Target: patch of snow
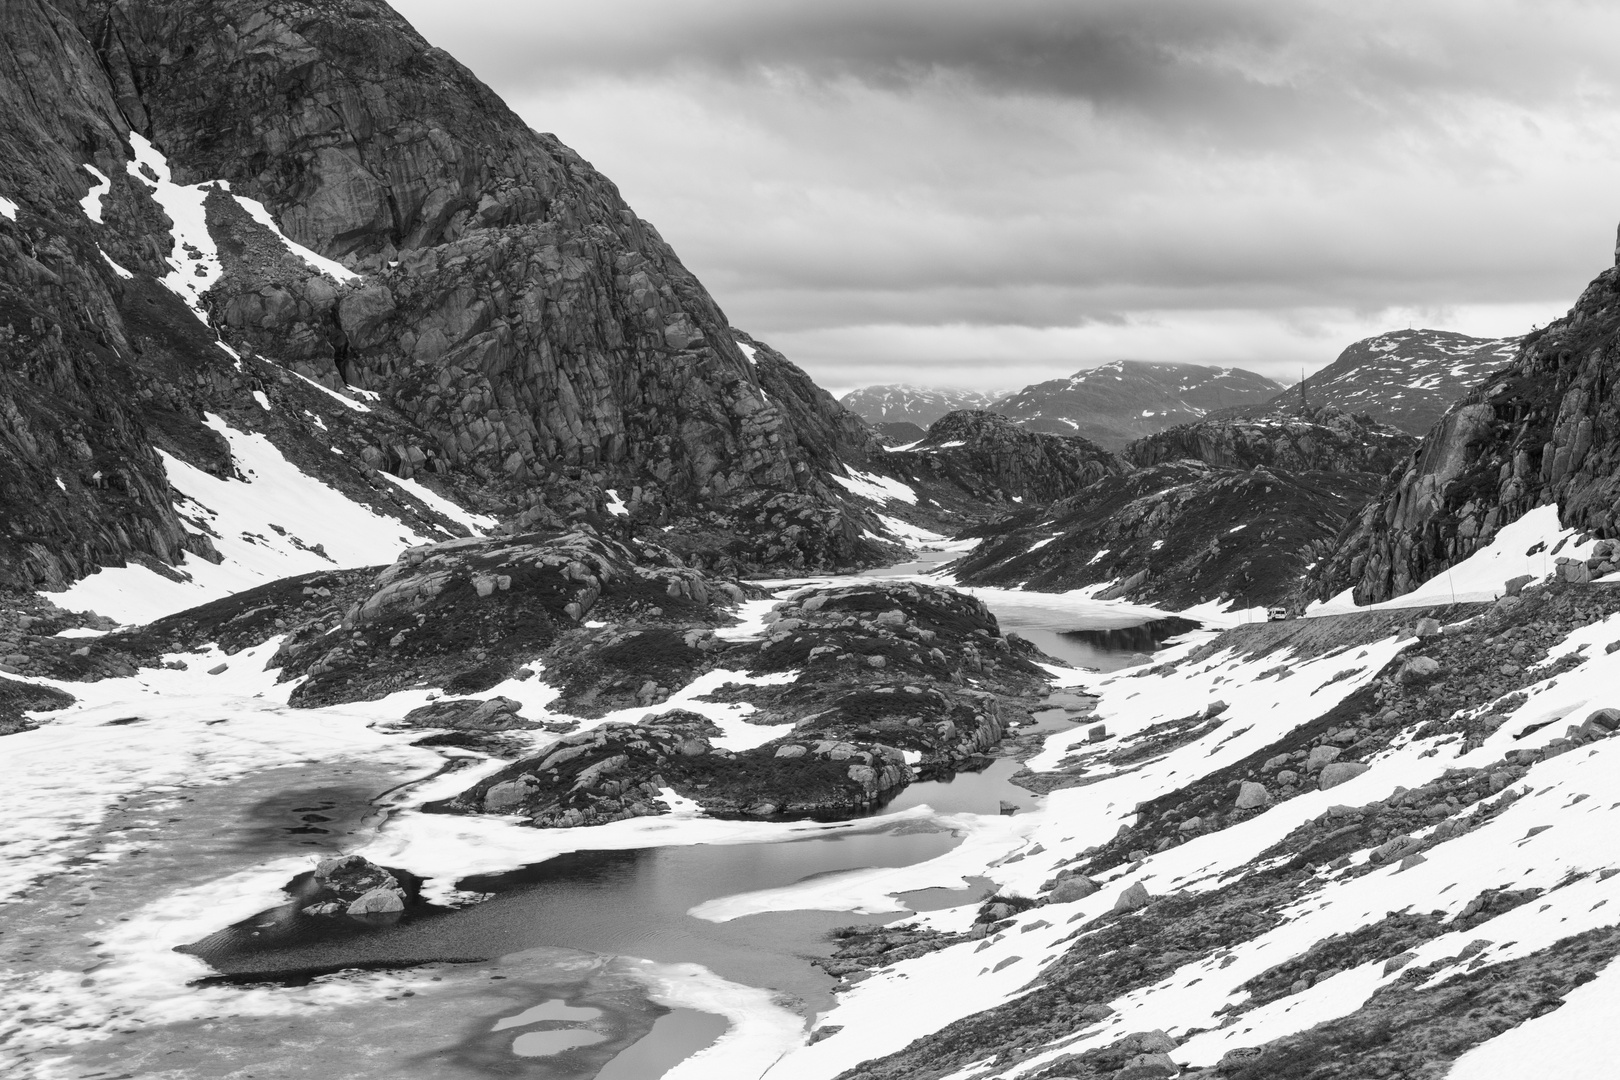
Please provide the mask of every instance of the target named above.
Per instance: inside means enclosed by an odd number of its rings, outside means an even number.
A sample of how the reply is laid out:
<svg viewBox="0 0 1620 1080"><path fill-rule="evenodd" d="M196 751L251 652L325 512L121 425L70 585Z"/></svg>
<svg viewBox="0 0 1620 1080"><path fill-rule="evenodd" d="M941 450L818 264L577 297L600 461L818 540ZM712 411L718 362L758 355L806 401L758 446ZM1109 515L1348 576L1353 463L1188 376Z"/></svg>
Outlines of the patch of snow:
<svg viewBox="0 0 1620 1080"><path fill-rule="evenodd" d="M855 495L879 503L891 500L897 500L915 505L917 501L916 493L911 487L897 480L881 475L864 472L845 466L851 476L843 477L829 473L830 479Z"/></svg>
<svg viewBox="0 0 1620 1080"><path fill-rule="evenodd" d="M619 495L616 489L603 489L607 497L606 508L609 513L615 516L628 516L628 510L626 505Z"/></svg>
<svg viewBox="0 0 1620 1080"><path fill-rule="evenodd" d="M102 199L111 191L111 181L109 177L90 164L80 166L95 178L96 182L80 202L81 208L86 217L93 222L99 224L103 223Z"/></svg>
<svg viewBox="0 0 1620 1080"><path fill-rule="evenodd" d="M285 576L322 570L390 563L401 548L433 541L401 523L347 498L342 492L299 470L262 434L237 431L213 414L205 414L206 424L226 438L242 479L221 479L160 451L181 518L191 521L195 531L212 530L215 546L225 558L218 566L189 554L178 569L183 580L172 580L137 564L119 568L104 568L51 598L61 606L76 610L94 610L123 622L144 622ZM324 556L309 549L320 545Z"/></svg>
<svg viewBox="0 0 1620 1080"><path fill-rule="evenodd" d="M10 199L0 196L0 217L4 217L15 222L17 218L18 204Z"/></svg>
<svg viewBox="0 0 1620 1080"><path fill-rule="evenodd" d="M142 134L131 132L130 139L136 158L125 167L135 182L145 185L173 223L174 248L166 258L172 270L160 282L177 295L204 325L210 325L200 298L217 281L223 270L215 243L207 227L204 204L208 193L217 185L209 183L185 186L175 184L166 159ZM149 180L142 171L142 165L151 170L158 180Z"/></svg>
<svg viewBox="0 0 1620 1080"><path fill-rule="evenodd" d="M1535 508L1500 530L1488 545L1404 595L1379 603L1357 607L1348 589L1327 601L1315 601L1306 609L1305 616L1335 615L1360 610L1386 610L1458 602L1490 601L1502 596L1507 579L1530 574L1533 584L1540 583L1556 570L1558 557L1586 558L1596 541L1581 546L1572 542L1579 531L1560 526L1558 507L1549 505ZM1563 547L1555 555L1551 552L1562 543Z"/></svg>
<svg viewBox="0 0 1620 1080"><path fill-rule="evenodd" d="M371 407L362 402L356 401L310 378L290 369L285 369L310 386L322 392L352 411L364 413L370 413ZM351 392L364 395L369 393L350 386Z"/></svg>
<svg viewBox="0 0 1620 1080"><path fill-rule="evenodd" d="M436 512L466 527L472 535L484 535L498 524L498 520L493 516L472 512L434 491L426 485L414 479L403 478L379 469L377 475L407 492Z"/></svg>
<svg viewBox="0 0 1620 1080"><path fill-rule="evenodd" d="M757 354L755 347L745 342L738 340L736 344L751 365L758 365Z"/></svg>
<svg viewBox="0 0 1620 1080"><path fill-rule="evenodd" d="M898 518L889 515L877 514L878 519L891 536L909 544L936 544L947 541L946 536L918 526L912 525Z"/></svg>
<svg viewBox="0 0 1620 1080"><path fill-rule="evenodd" d="M122 266L114 260L103 250L97 247L103 259L119 279L128 280L133 278L133 273Z"/></svg>
<svg viewBox="0 0 1620 1080"><path fill-rule="evenodd" d="M254 399L264 411L272 411L271 405L265 393L261 390L255 390L251 392Z"/></svg>
<svg viewBox="0 0 1620 1080"><path fill-rule="evenodd" d="M291 253L317 271L345 284L359 282L362 276L335 261L320 255L288 238L280 229L266 207L256 200L233 194L233 198L258 223L272 232Z"/></svg>

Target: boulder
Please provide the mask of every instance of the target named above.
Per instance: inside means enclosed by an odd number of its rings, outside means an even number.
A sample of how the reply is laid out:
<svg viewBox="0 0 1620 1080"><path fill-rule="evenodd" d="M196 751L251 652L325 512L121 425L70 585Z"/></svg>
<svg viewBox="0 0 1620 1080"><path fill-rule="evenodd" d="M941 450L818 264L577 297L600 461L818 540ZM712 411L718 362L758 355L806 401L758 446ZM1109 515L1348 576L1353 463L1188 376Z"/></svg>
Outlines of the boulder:
<svg viewBox="0 0 1620 1080"><path fill-rule="evenodd" d="M1113 1074L1112 1080L1159 1080L1179 1075L1181 1071L1179 1066L1173 1061L1167 1053L1155 1052L1136 1055L1127 1062L1125 1068Z"/></svg>
<svg viewBox="0 0 1620 1080"><path fill-rule="evenodd" d="M1425 617L1418 620L1414 629L1415 636L1422 639L1438 636L1442 633L1442 627L1437 619L1430 617Z"/></svg>
<svg viewBox="0 0 1620 1080"><path fill-rule="evenodd" d="M1404 663L1397 673L1397 679L1401 684L1410 685L1420 683L1437 677L1440 671L1439 662L1430 657L1414 657Z"/></svg>
<svg viewBox="0 0 1620 1080"><path fill-rule="evenodd" d="M1535 579L1530 575L1526 574L1511 578L1504 582L1504 596L1518 597L1525 586L1531 583Z"/></svg>
<svg viewBox="0 0 1620 1080"><path fill-rule="evenodd" d="M345 913L352 916L384 916L401 914L404 910L403 896L397 888L380 887L368 891L350 903Z"/></svg>
<svg viewBox="0 0 1620 1080"><path fill-rule="evenodd" d="M1338 747L1327 745L1314 747L1309 753L1306 760L1306 767L1308 771L1316 771L1326 766L1337 759L1343 751Z"/></svg>
<svg viewBox="0 0 1620 1080"><path fill-rule="evenodd" d="M1607 733L1620 729L1620 709L1605 707L1592 712L1586 719L1583 725L1589 729L1597 729Z"/></svg>
<svg viewBox="0 0 1620 1080"><path fill-rule="evenodd" d="M1267 805L1270 801L1270 793L1264 785L1256 782L1244 781L1241 785L1236 802L1236 808L1242 810L1256 809Z"/></svg>
<svg viewBox="0 0 1620 1080"><path fill-rule="evenodd" d="M1099 886L1088 878L1077 875L1061 879L1049 896L1050 903L1068 903L1087 897L1098 891Z"/></svg>
<svg viewBox="0 0 1620 1080"><path fill-rule="evenodd" d="M1117 912L1132 911L1144 907L1151 902L1152 897L1143 883L1138 882L1123 890L1111 911Z"/></svg>
<svg viewBox="0 0 1620 1080"><path fill-rule="evenodd" d="M1344 783L1368 771L1372 766L1362 763L1336 761L1324 766L1319 779L1319 790L1327 790Z"/></svg>
<svg viewBox="0 0 1620 1080"><path fill-rule="evenodd" d="M540 785L538 779L526 774L513 780L495 784L488 789L484 796L484 811L490 813L508 813L516 811Z"/></svg>

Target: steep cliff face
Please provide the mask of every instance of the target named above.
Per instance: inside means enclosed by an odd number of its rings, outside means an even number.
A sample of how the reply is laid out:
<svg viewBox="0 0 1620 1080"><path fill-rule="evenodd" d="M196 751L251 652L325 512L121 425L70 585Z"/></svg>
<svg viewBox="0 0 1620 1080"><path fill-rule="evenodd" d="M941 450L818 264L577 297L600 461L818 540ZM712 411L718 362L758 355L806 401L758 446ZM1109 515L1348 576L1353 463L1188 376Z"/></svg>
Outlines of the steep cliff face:
<svg viewBox="0 0 1620 1080"><path fill-rule="evenodd" d="M111 89L88 45L70 20L47 4L27 1L0 10L0 250L0 582L61 584L104 562L137 556L173 563L185 549L210 550L204 540L188 536L169 501L164 471L154 447L198 432L175 412L167 394L136 367L140 357L162 365L178 350L216 351L200 325L187 341L157 330L150 315L179 303L162 289L122 280L107 258L156 274L166 271L158 245L141 243L135 229L95 227L103 205L85 198L100 183L82 164L99 161L109 170L122 149L123 121L111 103ZM108 209L128 221L162 221L162 213L142 192L119 189ZM201 383L209 378L204 364L189 375ZM109 234L98 251L98 232ZM204 428L198 441L211 445Z"/></svg>
<svg viewBox="0 0 1620 1080"><path fill-rule="evenodd" d="M1406 592L1487 544L1500 528L1536 506L1556 504L1563 523L1607 538L1620 535L1620 359L1620 270L1608 269L1589 285L1568 315L1526 339L1512 363L1454 406L1425 440L1409 468L1392 479L1341 540L1338 551L1309 584L1310 595L1325 597L1352 587L1358 602L1377 602Z"/></svg>
<svg viewBox="0 0 1620 1080"><path fill-rule="evenodd" d="M865 454L871 435L778 355L746 356L711 296L605 178L551 136L534 133L456 61L429 45L384 4L358 0L265 4L192 0L27 0L0 11L0 148L0 410L0 501L7 511L0 551L0 584L50 587L131 558L174 564L186 550L211 557L208 541L176 517L161 452L226 477L231 455L205 415L260 429L259 401L269 383L305 377L331 389L355 388L374 400L349 462L330 457L327 426L278 417L268 434L289 458L355 488L377 471L427 478L521 527L602 511L611 491L634 492L643 515L662 522L689 515L756 516L760 502L785 497L828 527L805 541L799 557L848 563L861 557L861 534L824 478Z"/></svg>
<svg viewBox="0 0 1620 1080"><path fill-rule="evenodd" d="M564 465L604 465L649 477L676 497L711 497L757 485L795 491L813 485L796 433L763 401L758 380L717 306L650 225L636 217L609 181L553 137L534 133L466 70L379 2L323 0L274 5L173 0L124 0L90 5L87 14L127 115L175 162L181 183L217 179L264 203L293 240L365 273L364 282L335 295L321 282L245 279L210 306L254 350L384 394L434 437L430 451L455 463L474 462L520 477Z"/></svg>

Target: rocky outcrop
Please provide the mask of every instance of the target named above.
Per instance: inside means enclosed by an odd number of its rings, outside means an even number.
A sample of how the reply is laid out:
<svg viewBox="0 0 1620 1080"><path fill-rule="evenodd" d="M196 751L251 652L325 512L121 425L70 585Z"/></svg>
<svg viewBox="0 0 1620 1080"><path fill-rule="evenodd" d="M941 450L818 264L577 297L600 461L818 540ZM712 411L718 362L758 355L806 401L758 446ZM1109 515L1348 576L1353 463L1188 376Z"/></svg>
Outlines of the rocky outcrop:
<svg viewBox="0 0 1620 1080"><path fill-rule="evenodd" d="M1406 592L1489 543L1500 528L1536 506L1556 504L1564 524L1607 538L1620 536L1620 392L1615 379L1615 347L1620 321L1620 270L1608 269L1590 284L1568 315L1527 338L1512 363L1452 407L1425 440L1409 467L1391 481L1342 538L1335 553L1308 585L1309 594L1326 597L1351 587L1358 602L1377 602Z"/></svg>
<svg viewBox="0 0 1620 1080"><path fill-rule="evenodd" d="M889 472L915 484L943 504L964 502L982 515L984 503L1043 502L1064 498L1098 481L1128 471L1128 462L1080 437L1027 432L995 412L953 412L932 425L924 441L907 450L887 452L879 465Z"/></svg>
<svg viewBox="0 0 1620 1080"><path fill-rule="evenodd" d="M646 618L573 631L545 653L546 676L564 689L553 708L597 716L607 709L654 706L708 670L722 669L739 677L703 699L741 707L745 723L771 728L771 737L743 750L725 749L717 724L685 708L651 712L635 723L609 722L567 737L503 769L435 808L445 812L518 814L540 827L571 827L668 812L668 790L718 816L840 818L864 812L882 803L915 779L947 775L995 747L1045 684L1036 650L1020 639L1000 636L994 617L976 600L945 588L885 582L864 586L811 590L775 606L759 639L730 644L700 630L681 631Z"/></svg>
<svg viewBox="0 0 1620 1080"><path fill-rule="evenodd" d="M424 680L456 694L477 694L514 677L561 633L600 609L618 612L651 610L694 623L727 617L714 605L743 595L737 585L709 580L662 549L640 544L635 550L586 530L463 540L409 549L346 609L335 625L320 618L292 630L271 662L285 677L308 676L291 695L293 704L308 705L374 699Z"/></svg>
<svg viewBox="0 0 1620 1080"><path fill-rule="evenodd" d="M1352 343L1330 364L1265 403L1224 411L1219 418L1273 419L1296 416L1326 407L1366 415L1407 434L1421 439L1457 400L1476 388L1515 357L1521 338L1485 339L1430 329L1407 329L1385 333Z"/></svg>
<svg viewBox="0 0 1620 1080"><path fill-rule="evenodd" d="M1357 473L1387 474L1393 467L1404 464L1418 444L1416 439L1364 416L1352 416L1328 406L1304 416L1203 422L1180 426L1134 441L1123 454L1140 468L1177 460L1197 460L1222 468L1245 469L1260 466L1290 472Z"/></svg>
<svg viewBox="0 0 1620 1080"><path fill-rule="evenodd" d="M1030 431L1082 436L1106 448L1117 451L1133 440L1177 425L1194 422L1219 409L1270 400L1282 387L1271 379L1241 369L1182 364L1117 361L1081 371L1068 378L1039 383L997 400L990 408Z"/></svg>

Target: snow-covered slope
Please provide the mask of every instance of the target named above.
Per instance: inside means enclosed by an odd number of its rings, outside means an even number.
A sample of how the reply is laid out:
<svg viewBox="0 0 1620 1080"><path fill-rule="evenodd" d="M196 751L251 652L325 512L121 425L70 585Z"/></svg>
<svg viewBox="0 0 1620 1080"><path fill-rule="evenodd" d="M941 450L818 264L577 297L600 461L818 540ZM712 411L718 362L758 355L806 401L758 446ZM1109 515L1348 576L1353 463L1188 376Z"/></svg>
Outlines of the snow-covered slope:
<svg viewBox="0 0 1620 1080"><path fill-rule="evenodd" d="M1240 410L1239 415L1250 417L1288 415L1299 412L1302 392L1310 408L1332 406L1349 413L1368 413L1376 420L1420 437L1428 432L1450 405L1514 358L1522 338L1483 339L1437 330L1419 329L1394 331L1354 342L1330 365L1265 404Z"/></svg>
<svg viewBox="0 0 1620 1080"><path fill-rule="evenodd" d="M188 530L209 536L221 558L217 564L190 553L178 568L136 563L120 568L104 568L51 598L60 606L74 610L90 610L126 623L145 622L283 577L323 570L391 563L401 548L448 537L447 530L429 534L356 500L295 466L262 434L239 431L211 414L207 424L228 442L236 474L223 479L165 453L161 455L177 509ZM476 534L496 524L492 518L467 512L417 482L390 476L386 479L428 507L462 524Z"/></svg>
<svg viewBox="0 0 1620 1080"><path fill-rule="evenodd" d="M882 964L819 1022L828 1036L786 1057L774 1077L950 1077L954 1080L1104 1075L1137 1053L1168 1053L1162 1075L1276 1077L1309 1060L1313 1076L1433 1075L1465 1051L1457 1076L1497 1076L1493 1035L1515 1062L1539 1048L1544 1075L1604 1076L1609 1033L1547 1016L1565 1000L1587 1017L1620 995L1620 932L1612 905L1619 900L1620 746L1614 687L1620 683L1620 589L1549 584L1492 605L1432 610L1450 625L1413 636L1414 613L1378 613L1245 627L1212 642L1200 634L1150 668L1075 680L1099 696L1094 717L1107 735L1055 735L1028 765L1062 787L978 851L1006 907L931 911L912 920L951 944L926 956ZM727 915L820 902L880 911L903 888L957 885L946 862L827 882L722 909ZM1551 515L1542 542L1562 536Z"/></svg>
<svg viewBox="0 0 1620 1080"><path fill-rule="evenodd" d="M1133 439L1197 420L1216 410L1268 400L1282 388L1274 381L1242 369L1185 364L1116 361L1060 379L1033 385L997 401L993 408L1028 429L1056 434L1081 435L1107 448L1118 450Z"/></svg>

